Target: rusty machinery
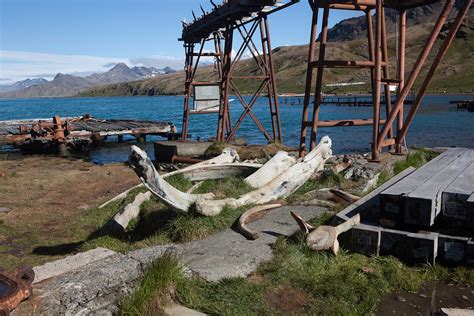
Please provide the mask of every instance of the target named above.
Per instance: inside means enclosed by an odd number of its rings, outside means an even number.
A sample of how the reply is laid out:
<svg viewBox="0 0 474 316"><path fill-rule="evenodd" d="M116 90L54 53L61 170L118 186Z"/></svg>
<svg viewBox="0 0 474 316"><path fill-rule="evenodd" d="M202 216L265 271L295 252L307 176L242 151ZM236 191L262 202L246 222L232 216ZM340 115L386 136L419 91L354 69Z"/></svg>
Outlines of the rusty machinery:
<svg viewBox="0 0 474 316"><path fill-rule="evenodd" d="M197 19L193 11L194 21L188 24L183 23L183 31L181 39L184 43L186 57L185 64L186 75L182 135L182 140L186 141L190 115L195 114L206 114L213 113L218 115L217 141L228 141L233 139L244 119L249 116L269 142L277 141L282 143L282 135L276 81L268 19L268 15L299 2L299 0L228 0L217 6L211 1L213 9L210 13L206 12L202 9L203 15ZM252 111L252 108L265 90L267 91L272 125L272 132L270 133ZM196 81L196 74L200 61L206 57L214 57L217 73L215 80ZM247 49L257 66L260 75L236 75L237 67ZM234 94L245 109L233 126L230 114L229 99L230 94ZM238 86L238 81L252 81L252 86L258 87L249 102L245 99ZM232 56L234 32L241 36L242 44L236 54ZM212 52L205 52L204 47L207 42L213 43ZM253 36L260 36L261 52L257 46ZM203 97L198 96L202 92Z"/></svg>
<svg viewBox="0 0 474 316"><path fill-rule="evenodd" d="M6 316L17 307L19 303L31 296L32 292L32 288L31 286L35 276L34 272L31 268L23 267L19 267L9 274L0 269L0 316Z"/></svg>
<svg viewBox="0 0 474 316"><path fill-rule="evenodd" d="M443 27L454 7L455 0L444 0L444 6L432 30L424 47L418 57L409 76L405 79L406 41L406 21L407 11L413 8L432 4L441 0L308 0L313 12L303 113L300 143L300 157L306 152L308 128L311 134L309 141L311 150L316 144L317 127L372 125L373 129L372 138L372 159L377 161L384 147L394 147L396 153L401 153L401 145L426 93L431 80L441 60L449 48L471 5L473 0L464 0L449 28L449 32L442 42L415 96L414 101L406 117L403 112L406 99L435 45L437 39ZM321 103L323 76L323 71L327 68L349 68L356 69L367 68L370 73L372 85L373 116L371 120L363 120L359 119L347 120L343 123L336 121L320 121L319 116L319 110ZM327 44L329 10L354 10L361 11L365 14L367 23L368 60L355 61L341 60L329 60L325 59ZM385 16L385 8L398 11L398 57L396 74L391 76L389 69L390 60L388 55ZM319 44L319 58L315 58L316 48L318 19L319 9L323 10L322 29ZM386 103L386 120L381 120L380 110L382 89L384 91ZM312 114L310 111L313 88L313 68L317 68L314 104ZM397 89L395 103L391 105L390 85L395 85ZM373 21L375 16L375 28Z"/></svg>

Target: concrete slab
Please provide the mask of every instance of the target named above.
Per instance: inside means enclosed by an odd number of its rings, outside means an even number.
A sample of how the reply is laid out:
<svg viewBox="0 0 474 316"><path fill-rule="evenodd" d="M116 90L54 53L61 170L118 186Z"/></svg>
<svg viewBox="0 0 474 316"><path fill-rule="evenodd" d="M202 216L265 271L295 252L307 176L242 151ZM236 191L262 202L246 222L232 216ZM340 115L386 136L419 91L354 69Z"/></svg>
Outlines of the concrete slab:
<svg viewBox="0 0 474 316"><path fill-rule="evenodd" d="M51 278L35 285L33 289L33 296L19 306L11 315L78 315L101 314L114 314L118 312L116 304L118 300L132 291L136 281L143 273L139 262L125 255L116 254L107 258L93 262L82 267L56 277Z"/></svg>
<svg viewBox="0 0 474 316"><path fill-rule="evenodd" d="M224 231L211 236L204 240L195 241L188 244L182 245L183 252L182 259L184 264L199 275L210 281L217 281L225 278L240 277L245 277L254 272L258 268L259 264L272 258L272 251L271 246L276 240L278 236L288 236L294 233L298 230L298 226L289 213L291 210L295 211L306 220L320 216L328 210L319 207L297 206L285 206L271 211L263 218L247 225L250 229L262 232L262 237L256 240L249 240L240 234L230 229Z"/></svg>
<svg viewBox="0 0 474 316"><path fill-rule="evenodd" d="M50 278L75 270L84 266L91 263L98 261L111 256L117 254L117 253L108 249L102 248L97 248L95 249L67 257L63 259L44 264L45 265L34 267L33 269L35 273L35 278L33 284L38 283Z"/></svg>

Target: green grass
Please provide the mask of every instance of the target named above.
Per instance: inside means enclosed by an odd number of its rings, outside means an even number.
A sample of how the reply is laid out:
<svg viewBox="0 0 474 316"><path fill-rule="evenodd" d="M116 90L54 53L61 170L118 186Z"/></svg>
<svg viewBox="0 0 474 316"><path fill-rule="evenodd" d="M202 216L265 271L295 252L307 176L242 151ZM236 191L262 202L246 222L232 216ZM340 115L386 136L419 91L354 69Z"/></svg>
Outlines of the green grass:
<svg viewBox="0 0 474 316"><path fill-rule="evenodd" d="M410 167L418 168L434 158L439 155L439 153L429 150L423 148L417 149L415 153L410 153L406 156L405 160L396 162L394 166L394 174L398 174Z"/></svg>
<svg viewBox="0 0 474 316"><path fill-rule="evenodd" d="M236 198L255 189L245 182L243 178L227 178L220 180L204 180L201 185L197 189L193 191L193 193L200 194L211 192L214 193L217 199L224 198Z"/></svg>
<svg viewBox="0 0 474 316"><path fill-rule="evenodd" d="M289 196L286 200L290 203L296 203L301 201L302 196L309 192L319 189L326 188L330 188L336 186L340 186L344 184L345 180L342 175L326 169L318 179L310 179L304 184L296 191Z"/></svg>
<svg viewBox="0 0 474 316"><path fill-rule="evenodd" d="M195 212L193 207L186 213L178 214L171 210L155 197L142 205L139 217L130 223L126 231L122 233L117 233L110 235L101 235L99 229L99 234L88 239L79 249L83 251L99 247L105 247L120 252L124 252L139 248L160 244L175 243L180 243L203 238L230 227L249 206L237 208L224 207L223 211L218 216L212 217L203 216ZM236 197L253 189L240 178L229 178L221 180L206 180L198 187L194 193L204 193L213 192L219 198ZM176 175L167 179L170 184L183 191L188 189L192 186L191 182L180 175Z"/></svg>
<svg viewBox="0 0 474 316"><path fill-rule="evenodd" d="M183 280L182 269L178 262L177 258L171 253L167 253L150 265L136 290L126 299L120 301L120 315L145 315L143 314L155 315L162 314L160 307L170 301L174 286Z"/></svg>
<svg viewBox="0 0 474 316"><path fill-rule="evenodd" d="M122 304L122 314L132 314L137 311L141 314L150 314L157 311L157 307L151 303L170 297L188 307L213 315L305 314L344 315L367 315L372 313L381 297L385 294L396 291L415 291L425 282L441 282L461 284L474 284L474 270L465 268L450 269L439 266L433 267L428 265L409 267L392 257L368 257L357 254L350 254L342 250L337 257L323 252L312 251L305 245L303 233L298 233L289 238L280 237L274 245L274 258L260 266L255 275L249 278L236 278L226 279L219 282L208 282L196 276L184 277L178 258L167 256L160 259L146 271L144 280L134 294ZM299 293L305 303L293 310L280 310L270 298L279 289L284 289L283 293ZM327 216L313 220L312 224L321 224L327 220ZM293 300L283 298L290 306ZM164 280L159 280L160 274Z"/></svg>

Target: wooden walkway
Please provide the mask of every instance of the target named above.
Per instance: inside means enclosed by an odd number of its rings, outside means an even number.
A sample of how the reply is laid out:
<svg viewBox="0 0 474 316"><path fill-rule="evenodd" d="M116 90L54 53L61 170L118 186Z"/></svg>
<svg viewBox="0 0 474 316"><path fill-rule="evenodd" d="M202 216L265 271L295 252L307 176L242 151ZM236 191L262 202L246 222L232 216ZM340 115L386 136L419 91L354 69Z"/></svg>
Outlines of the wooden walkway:
<svg viewBox="0 0 474 316"><path fill-rule="evenodd" d="M67 138L86 138L116 136L131 135L136 137L150 135L158 135L166 137L176 133L176 128L173 123L169 122L126 120L106 119L86 118L80 117L78 118L64 118L63 120L67 125ZM11 144L20 143L31 138L31 130L41 122L47 124L53 121L50 119L33 119L31 120L22 120L0 121L0 144Z"/></svg>

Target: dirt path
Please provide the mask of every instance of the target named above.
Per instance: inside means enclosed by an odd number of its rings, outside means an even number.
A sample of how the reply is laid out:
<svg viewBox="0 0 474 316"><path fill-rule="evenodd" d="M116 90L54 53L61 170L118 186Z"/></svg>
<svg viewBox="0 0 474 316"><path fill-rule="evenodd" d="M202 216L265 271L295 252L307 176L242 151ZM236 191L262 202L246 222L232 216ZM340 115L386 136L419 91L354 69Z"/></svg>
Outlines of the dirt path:
<svg viewBox="0 0 474 316"><path fill-rule="evenodd" d="M100 166L81 160L57 158L58 157L32 156L14 160L0 160L0 207L10 212L0 212L0 260L2 266L23 263L33 263L28 260L24 261L24 257L30 255L32 250L36 247L59 241L63 243L74 241L74 231L71 226L87 212L96 207L102 202L140 182L134 173L125 164L113 164ZM85 228L92 232L96 227Z"/></svg>

